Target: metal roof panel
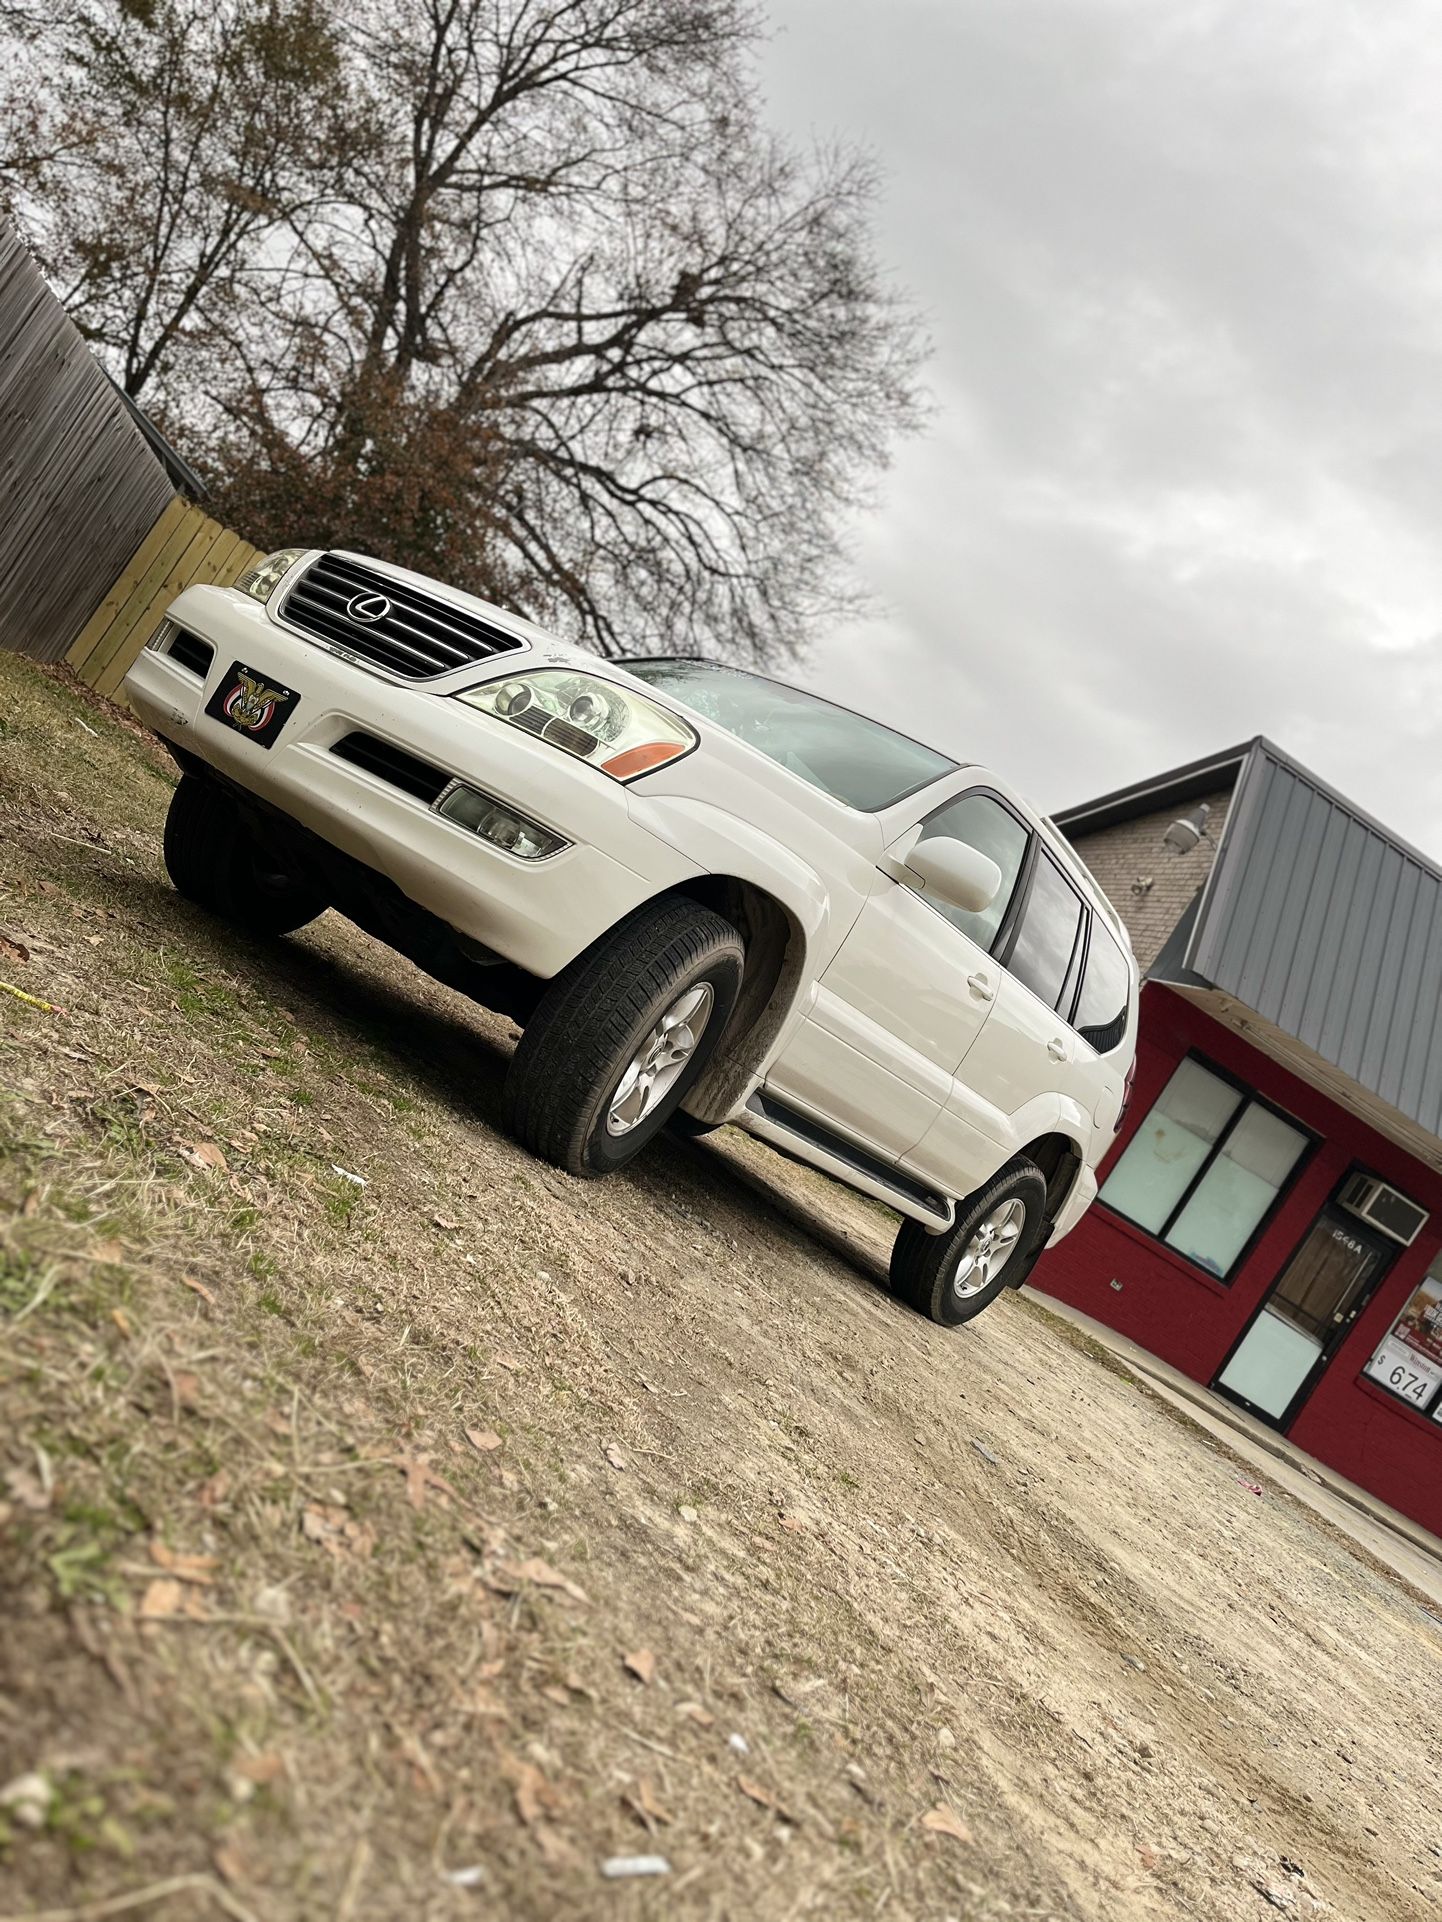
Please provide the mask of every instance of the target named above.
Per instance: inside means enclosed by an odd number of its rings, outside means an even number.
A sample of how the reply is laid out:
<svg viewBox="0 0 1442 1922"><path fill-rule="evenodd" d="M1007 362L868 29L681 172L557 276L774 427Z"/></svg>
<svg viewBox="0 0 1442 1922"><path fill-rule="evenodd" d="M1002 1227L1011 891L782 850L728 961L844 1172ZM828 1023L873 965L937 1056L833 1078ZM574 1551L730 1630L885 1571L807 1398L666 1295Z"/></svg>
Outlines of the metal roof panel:
<svg viewBox="0 0 1442 1922"><path fill-rule="evenodd" d="M1308 1047L1412 1120L1438 1134L1442 1106L1442 869L1260 736L1250 747L1214 870L1184 956L1185 966Z"/></svg>

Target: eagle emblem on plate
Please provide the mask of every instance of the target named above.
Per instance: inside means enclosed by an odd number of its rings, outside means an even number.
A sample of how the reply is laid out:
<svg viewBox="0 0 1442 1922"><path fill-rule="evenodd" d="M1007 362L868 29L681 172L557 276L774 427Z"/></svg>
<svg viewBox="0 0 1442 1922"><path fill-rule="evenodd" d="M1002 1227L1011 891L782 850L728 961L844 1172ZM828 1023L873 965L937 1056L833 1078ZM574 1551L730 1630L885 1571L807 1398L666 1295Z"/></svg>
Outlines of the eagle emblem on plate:
<svg viewBox="0 0 1442 1922"><path fill-rule="evenodd" d="M277 702L284 697L285 690L268 686L259 678L243 670L239 673L237 686L226 696L222 705L225 716L236 726L254 732L263 730L275 714Z"/></svg>

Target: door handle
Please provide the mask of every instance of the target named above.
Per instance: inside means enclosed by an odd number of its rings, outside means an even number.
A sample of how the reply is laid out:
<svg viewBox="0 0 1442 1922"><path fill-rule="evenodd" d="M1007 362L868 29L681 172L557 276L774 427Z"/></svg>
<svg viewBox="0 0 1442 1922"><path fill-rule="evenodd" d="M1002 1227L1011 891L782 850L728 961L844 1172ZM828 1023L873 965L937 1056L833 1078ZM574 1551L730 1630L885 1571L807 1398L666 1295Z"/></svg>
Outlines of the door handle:
<svg viewBox="0 0 1442 1922"><path fill-rule="evenodd" d="M970 974L967 978L967 984L978 997L987 1000L994 998L994 990L990 977L983 972L978 971Z"/></svg>
<svg viewBox="0 0 1442 1922"><path fill-rule="evenodd" d="M1067 1049L1064 1041L1059 1038L1054 1038L1047 1043L1047 1051L1051 1058L1057 1061L1064 1061L1067 1057Z"/></svg>

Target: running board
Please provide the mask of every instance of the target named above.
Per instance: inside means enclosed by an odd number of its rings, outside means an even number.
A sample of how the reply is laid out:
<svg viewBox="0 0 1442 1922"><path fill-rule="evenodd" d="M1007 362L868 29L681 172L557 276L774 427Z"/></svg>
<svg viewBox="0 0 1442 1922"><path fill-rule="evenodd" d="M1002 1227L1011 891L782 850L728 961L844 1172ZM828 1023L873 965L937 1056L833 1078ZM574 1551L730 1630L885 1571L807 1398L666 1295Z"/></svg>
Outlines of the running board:
<svg viewBox="0 0 1442 1922"><path fill-rule="evenodd" d="M815 1168L920 1222L931 1233L943 1233L954 1224L955 1204L925 1187L902 1171L759 1090L750 1097L741 1113L734 1117L736 1124L793 1158Z"/></svg>

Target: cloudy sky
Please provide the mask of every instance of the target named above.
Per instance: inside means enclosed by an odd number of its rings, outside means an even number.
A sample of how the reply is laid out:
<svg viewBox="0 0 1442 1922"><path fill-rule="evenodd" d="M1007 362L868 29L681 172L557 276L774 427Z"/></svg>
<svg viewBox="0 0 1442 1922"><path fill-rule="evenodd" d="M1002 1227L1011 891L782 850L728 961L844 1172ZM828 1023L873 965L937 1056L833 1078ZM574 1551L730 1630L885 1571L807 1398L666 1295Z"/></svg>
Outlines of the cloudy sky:
<svg viewBox="0 0 1442 1922"><path fill-rule="evenodd" d="M875 150L888 177L878 224L883 255L921 303L934 344L931 429L903 451L858 539L864 573L885 611L821 644L805 675L816 686L966 756L991 760L1054 809L1263 731L1426 850L1442 857L1442 12L1415 0L769 0L775 31L763 74L773 119L800 136L846 136Z"/></svg>

